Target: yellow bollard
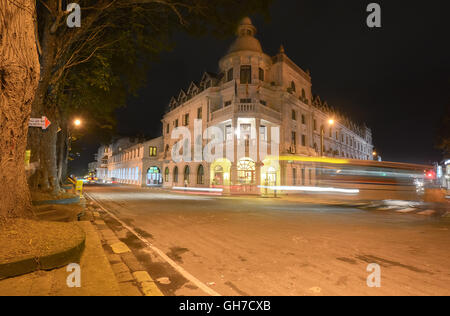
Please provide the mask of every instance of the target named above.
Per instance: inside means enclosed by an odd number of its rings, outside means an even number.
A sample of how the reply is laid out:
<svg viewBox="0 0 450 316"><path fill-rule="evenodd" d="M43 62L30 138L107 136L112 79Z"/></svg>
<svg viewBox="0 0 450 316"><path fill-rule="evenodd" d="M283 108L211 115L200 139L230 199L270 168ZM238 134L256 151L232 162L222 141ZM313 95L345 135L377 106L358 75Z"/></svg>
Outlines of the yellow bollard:
<svg viewBox="0 0 450 316"><path fill-rule="evenodd" d="M81 180L77 180L76 185L76 189L75 189L77 193L79 190L80 197L82 196L83 186L83 181Z"/></svg>

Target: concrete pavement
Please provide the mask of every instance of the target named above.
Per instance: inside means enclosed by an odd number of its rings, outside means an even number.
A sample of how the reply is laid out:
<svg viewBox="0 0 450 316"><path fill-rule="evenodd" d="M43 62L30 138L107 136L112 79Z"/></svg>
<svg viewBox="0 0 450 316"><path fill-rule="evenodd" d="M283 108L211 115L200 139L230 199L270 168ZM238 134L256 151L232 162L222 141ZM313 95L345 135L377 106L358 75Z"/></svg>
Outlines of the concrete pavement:
<svg viewBox="0 0 450 316"><path fill-rule="evenodd" d="M102 247L100 239L96 230L89 222L81 222L77 224L86 232L86 247L80 262L81 272L81 287L69 288L66 281L71 272L67 272L66 267L50 271L39 271L18 277L7 279L0 281L0 295L15 296L118 296L122 294L117 281Z"/></svg>

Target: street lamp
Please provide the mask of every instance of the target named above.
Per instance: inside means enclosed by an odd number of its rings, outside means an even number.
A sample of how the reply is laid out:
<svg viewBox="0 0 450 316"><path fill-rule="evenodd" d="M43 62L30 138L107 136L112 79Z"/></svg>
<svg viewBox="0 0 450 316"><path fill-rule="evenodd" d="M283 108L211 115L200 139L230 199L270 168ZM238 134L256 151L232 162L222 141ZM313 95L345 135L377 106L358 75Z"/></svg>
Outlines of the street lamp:
<svg viewBox="0 0 450 316"><path fill-rule="evenodd" d="M321 129L321 151L320 153L322 158L324 155L324 127L322 124ZM335 124L335 120L334 119L330 119L329 118L328 123L330 127L334 125Z"/></svg>
<svg viewBox="0 0 450 316"><path fill-rule="evenodd" d="M76 127L82 126L81 125L82 123L80 119L75 119L74 122L73 122Z"/></svg>
<svg viewBox="0 0 450 316"><path fill-rule="evenodd" d="M372 154L373 155L373 159L374 161L378 160L377 157L378 157L378 153L374 150Z"/></svg>

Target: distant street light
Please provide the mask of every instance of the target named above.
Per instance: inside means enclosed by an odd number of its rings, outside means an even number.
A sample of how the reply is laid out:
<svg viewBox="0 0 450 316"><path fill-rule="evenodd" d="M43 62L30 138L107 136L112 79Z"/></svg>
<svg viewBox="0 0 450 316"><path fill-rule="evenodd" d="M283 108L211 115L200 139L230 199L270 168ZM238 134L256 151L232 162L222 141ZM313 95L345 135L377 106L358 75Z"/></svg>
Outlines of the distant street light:
<svg viewBox="0 0 450 316"><path fill-rule="evenodd" d="M321 144L320 149L321 147L321 151L320 153L322 158L324 155L324 128L322 124L321 129ZM328 123L330 126L330 127L334 125L335 124L335 120L334 119L330 119L329 118Z"/></svg>
<svg viewBox="0 0 450 316"><path fill-rule="evenodd" d="M80 119L76 119L75 121L74 119L74 125L77 127L81 126L82 123Z"/></svg>

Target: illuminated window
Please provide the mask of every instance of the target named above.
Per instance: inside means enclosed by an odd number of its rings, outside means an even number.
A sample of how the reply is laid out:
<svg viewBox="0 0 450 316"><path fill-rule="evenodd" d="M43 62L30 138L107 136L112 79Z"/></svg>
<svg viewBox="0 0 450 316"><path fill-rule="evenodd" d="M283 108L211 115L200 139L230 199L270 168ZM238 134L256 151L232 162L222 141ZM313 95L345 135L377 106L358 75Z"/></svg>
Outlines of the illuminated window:
<svg viewBox="0 0 450 316"><path fill-rule="evenodd" d="M152 157L156 157L157 155L157 147L149 147L149 156Z"/></svg>
<svg viewBox="0 0 450 316"><path fill-rule="evenodd" d="M219 165L220 166L216 166L214 170L214 177L213 184L216 185L223 185L224 175L223 167Z"/></svg>
<svg viewBox="0 0 450 316"><path fill-rule="evenodd" d="M256 166L254 161L248 158L244 158L239 161L237 165L238 176L238 180L240 184L254 184L256 180L255 173L256 175Z"/></svg>
<svg viewBox="0 0 450 316"><path fill-rule="evenodd" d="M158 185L162 183L162 179L161 170L157 167L152 167L148 169L147 174L147 185Z"/></svg>
<svg viewBox="0 0 450 316"><path fill-rule="evenodd" d="M165 172L164 180L166 183L169 182L169 178L170 172L168 167L166 167Z"/></svg>

